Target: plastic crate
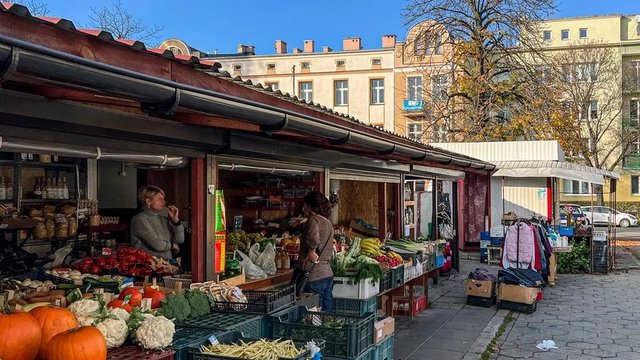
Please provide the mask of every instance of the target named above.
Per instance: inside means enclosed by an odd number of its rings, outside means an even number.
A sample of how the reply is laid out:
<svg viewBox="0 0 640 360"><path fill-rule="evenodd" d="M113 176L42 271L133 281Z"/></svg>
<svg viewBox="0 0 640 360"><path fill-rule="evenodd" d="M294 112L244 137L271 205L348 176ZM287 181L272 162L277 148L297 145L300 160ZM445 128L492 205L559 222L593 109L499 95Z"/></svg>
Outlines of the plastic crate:
<svg viewBox="0 0 640 360"><path fill-rule="evenodd" d="M375 346L375 360L393 360L394 348L394 334L391 334L385 339L381 342Z"/></svg>
<svg viewBox="0 0 640 360"><path fill-rule="evenodd" d="M209 345L210 343L207 339L192 345L189 349L190 359L197 360L248 360L246 358L226 356L215 354L205 354L201 353L201 345ZM239 344L241 341L246 343L258 340L260 340L255 338L245 338L241 332L228 332L216 337L219 343L224 344ZM278 359L302 360L307 359L310 353L306 350L296 357L281 357ZM325 341L321 339L313 339L321 350L321 354L324 347ZM300 349L304 348L307 341L294 341L295 345Z"/></svg>
<svg viewBox="0 0 640 360"><path fill-rule="evenodd" d="M394 314L402 316L416 316L427 308L427 301L426 296L422 295L415 296L410 303L408 298L394 298L393 310ZM395 308L397 303L397 309Z"/></svg>
<svg viewBox="0 0 640 360"><path fill-rule="evenodd" d="M207 339L212 335L220 336L227 332L224 330L217 330L196 328L178 327L174 336L171 349L175 351L174 359L179 360L189 360L189 346L196 344L198 344Z"/></svg>
<svg viewBox="0 0 640 360"><path fill-rule="evenodd" d="M113 349L110 349L107 354L107 360L128 360L132 359L141 360L174 360L174 350L160 351L156 350L156 351L145 350L137 346L132 345L128 345Z"/></svg>
<svg viewBox="0 0 640 360"><path fill-rule="evenodd" d="M468 295L467 298L466 304L468 305L488 308L492 307L496 302L497 298L496 296L490 297L481 297Z"/></svg>
<svg viewBox="0 0 640 360"><path fill-rule="evenodd" d="M372 346L366 350L359 356L355 358L352 359L356 360L376 360L376 354L377 356L376 347ZM345 360L345 358L344 357L324 356L323 357L324 360Z"/></svg>
<svg viewBox="0 0 640 360"><path fill-rule="evenodd" d="M498 303L498 309L506 309L514 311L521 312L526 314L530 314L534 313L537 309L537 301L535 301L531 304L527 304L519 303L503 300Z"/></svg>
<svg viewBox="0 0 640 360"><path fill-rule="evenodd" d="M179 327L184 327L219 330L226 330L241 331L246 337L257 338L270 335L265 332L263 325L263 316L249 314L231 313L223 313L215 312L207 315L195 318L190 318L175 324Z"/></svg>
<svg viewBox="0 0 640 360"><path fill-rule="evenodd" d="M395 268L391 269L391 288L395 288L405 283L404 282L405 267L401 265L402 266L398 266Z"/></svg>
<svg viewBox="0 0 640 360"><path fill-rule="evenodd" d="M291 306L295 303L296 299L295 284L286 285L286 286L271 290L248 290L243 292L249 302L245 303L229 302L218 301L214 301L212 306L215 311L226 312L237 312L253 314L270 314Z"/></svg>
<svg viewBox="0 0 640 360"><path fill-rule="evenodd" d="M393 270L389 269L385 271L384 277L380 282L379 290L380 292L381 293L387 290L392 289L392 271Z"/></svg>
<svg viewBox="0 0 640 360"><path fill-rule="evenodd" d="M370 298L365 300L352 299L344 298L333 298L333 313L337 314L352 315L361 317L371 313L376 313L378 304L378 296L374 296Z"/></svg>
<svg viewBox="0 0 640 360"><path fill-rule="evenodd" d="M334 315L318 312L313 312L298 306L279 312L271 317L271 326L274 338L289 338L295 341L308 341L314 339L322 339L326 340L325 351L325 357L356 358L365 352L373 343L373 331L375 319L375 314L371 314L363 318L358 316L346 315ZM326 325L337 325L342 327L328 326Z"/></svg>
<svg viewBox="0 0 640 360"><path fill-rule="evenodd" d="M404 272L404 279L403 283L405 283L419 276L416 266L408 266L410 267L405 267Z"/></svg>
<svg viewBox="0 0 640 360"><path fill-rule="evenodd" d="M360 280L358 283L354 283L353 279L349 277L334 277L333 297L357 299L367 299L378 294L380 290L379 281L373 282L369 279Z"/></svg>

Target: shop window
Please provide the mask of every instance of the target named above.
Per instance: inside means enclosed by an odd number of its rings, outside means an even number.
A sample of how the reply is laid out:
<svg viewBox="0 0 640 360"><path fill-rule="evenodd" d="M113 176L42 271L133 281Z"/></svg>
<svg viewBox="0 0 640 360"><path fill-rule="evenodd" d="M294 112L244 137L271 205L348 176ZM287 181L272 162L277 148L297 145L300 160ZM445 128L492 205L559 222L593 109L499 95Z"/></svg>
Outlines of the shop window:
<svg viewBox="0 0 640 360"><path fill-rule="evenodd" d="M371 104L375 105L378 104L384 104L384 79L373 79L370 81L371 89Z"/></svg>
<svg viewBox="0 0 640 360"><path fill-rule="evenodd" d="M434 75L432 78L432 96L434 101L444 101L448 99L448 89L449 85L448 80L448 75Z"/></svg>
<svg viewBox="0 0 640 360"><path fill-rule="evenodd" d="M566 29L562 29L564 30L561 30L561 40L565 41L570 40L570 30Z"/></svg>
<svg viewBox="0 0 640 360"><path fill-rule="evenodd" d="M265 83L266 88L267 87L272 87L270 88L274 91L279 90L279 83L277 82L270 82Z"/></svg>
<svg viewBox="0 0 640 360"><path fill-rule="evenodd" d="M407 94L407 100L422 100L423 89L422 84L422 76L413 76L407 78L407 87L408 85Z"/></svg>
<svg viewBox="0 0 640 360"><path fill-rule="evenodd" d="M335 106L343 106L348 105L348 81L346 80L334 81L334 100Z"/></svg>
<svg viewBox="0 0 640 360"><path fill-rule="evenodd" d="M300 82L299 85L299 98L308 102L314 101L313 100L313 83L311 82Z"/></svg>
<svg viewBox="0 0 640 360"><path fill-rule="evenodd" d="M587 182L573 180L563 179L563 190L564 194L569 195L586 195L591 194L591 184Z"/></svg>
<svg viewBox="0 0 640 360"><path fill-rule="evenodd" d="M543 41L547 42L552 40L552 31L548 30L544 30L546 31L543 31Z"/></svg>
<svg viewBox="0 0 640 360"><path fill-rule="evenodd" d="M579 31L579 35L580 39L587 39L588 37L588 28L580 28Z"/></svg>
<svg viewBox="0 0 640 360"><path fill-rule="evenodd" d="M410 123L407 128L407 137L412 140L420 142L422 141L423 132L424 128L422 123Z"/></svg>
<svg viewBox="0 0 640 360"><path fill-rule="evenodd" d="M632 175L631 178L631 191L632 195L640 195L640 176L636 175Z"/></svg>

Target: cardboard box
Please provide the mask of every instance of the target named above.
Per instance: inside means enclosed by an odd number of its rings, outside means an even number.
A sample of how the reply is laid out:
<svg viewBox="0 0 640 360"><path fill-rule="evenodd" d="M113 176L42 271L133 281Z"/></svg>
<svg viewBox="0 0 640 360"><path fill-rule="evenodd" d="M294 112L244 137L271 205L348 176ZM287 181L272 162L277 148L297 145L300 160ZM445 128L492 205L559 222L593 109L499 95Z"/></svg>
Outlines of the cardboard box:
<svg viewBox="0 0 640 360"><path fill-rule="evenodd" d="M491 281L480 280L468 279L466 283L466 295L471 296L481 297L488 298L495 296L495 282Z"/></svg>
<svg viewBox="0 0 640 360"><path fill-rule="evenodd" d="M531 288L514 285L500 284L498 291L498 300L502 300L526 304L531 304L537 299L538 293L540 289L536 287Z"/></svg>
<svg viewBox="0 0 640 360"><path fill-rule="evenodd" d="M395 321L393 317L387 317L378 321L374 325L374 342L375 344L379 343L383 340L388 336L394 333L395 329Z"/></svg>
<svg viewBox="0 0 640 360"><path fill-rule="evenodd" d="M221 284L227 285L230 286L236 286L244 284L246 282L246 278L244 273L237 275L237 276L217 281Z"/></svg>

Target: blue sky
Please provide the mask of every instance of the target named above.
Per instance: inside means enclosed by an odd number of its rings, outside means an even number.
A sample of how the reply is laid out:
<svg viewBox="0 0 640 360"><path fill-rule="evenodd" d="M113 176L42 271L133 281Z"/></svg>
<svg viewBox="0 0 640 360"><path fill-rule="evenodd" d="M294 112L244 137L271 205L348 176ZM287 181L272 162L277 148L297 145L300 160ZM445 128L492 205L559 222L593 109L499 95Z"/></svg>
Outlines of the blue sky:
<svg viewBox="0 0 640 360"><path fill-rule="evenodd" d="M309 1L279 0L245 0L223 1L185 0L121 0L122 4L133 14L147 23L164 26L162 39L176 37L185 40L189 45L204 51L213 52L216 48L221 53L235 52L237 44L242 43L256 46L256 51L261 54L275 52L273 47L275 40L281 39L288 43L289 51L295 47L303 48L303 41L309 39L316 40L316 50L327 45L339 51L344 37L357 36L362 38L364 48L380 48L380 37L385 34L396 34L400 40L405 38L407 29L400 14L406 4L406 0L313 0ZM617 13L630 14L640 14L640 3L636 0L558 0L559 12L553 17L562 17ZM77 24L88 24L91 7L100 7L111 4L113 0L35 0L49 4L50 16L66 18Z"/></svg>

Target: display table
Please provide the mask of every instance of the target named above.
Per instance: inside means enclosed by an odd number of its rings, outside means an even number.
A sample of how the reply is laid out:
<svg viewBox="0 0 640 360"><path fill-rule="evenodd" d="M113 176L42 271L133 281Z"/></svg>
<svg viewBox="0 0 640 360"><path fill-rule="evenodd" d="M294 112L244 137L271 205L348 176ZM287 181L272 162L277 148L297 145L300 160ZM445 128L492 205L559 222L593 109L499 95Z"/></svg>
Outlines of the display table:
<svg viewBox="0 0 640 360"><path fill-rule="evenodd" d="M294 270L289 270L278 270L275 275L263 279L253 280L248 280L243 284L237 286L243 290L255 290L266 289L278 285L289 284Z"/></svg>
<svg viewBox="0 0 640 360"><path fill-rule="evenodd" d="M554 286L556 282L557 278L557 255L555 254L562 253L568 253L572 251L572 245L567 247L554 247L552 253L550 257L549 271L550 271L548 278L549 285Z"/></svg>

